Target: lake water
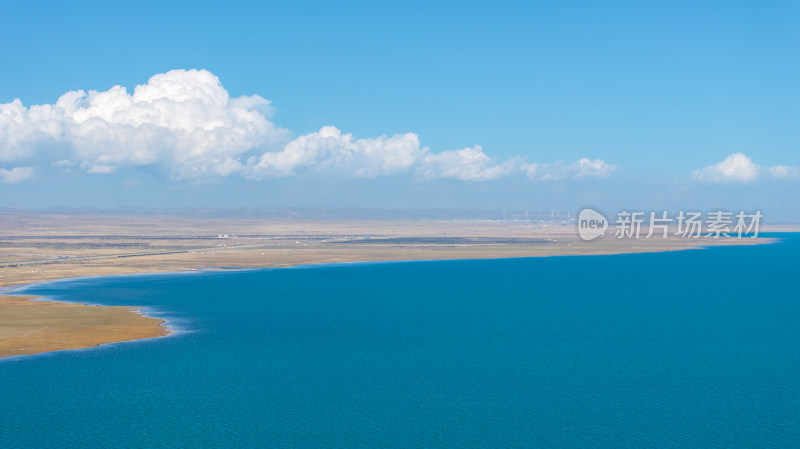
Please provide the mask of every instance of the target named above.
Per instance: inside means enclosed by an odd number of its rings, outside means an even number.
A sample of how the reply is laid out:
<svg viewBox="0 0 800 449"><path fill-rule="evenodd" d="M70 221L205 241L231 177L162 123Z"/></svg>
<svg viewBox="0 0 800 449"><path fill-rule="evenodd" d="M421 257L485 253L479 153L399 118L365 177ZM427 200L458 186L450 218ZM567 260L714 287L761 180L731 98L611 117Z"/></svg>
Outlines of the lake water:
<svg viewBox="0 0 800 449"><path fill-rule="evenodd" d="M709 447L800 447L800 235L787 234L778 244L636 255L555 257L524 259L350 264L247 271L81 279L38 285L25 291L58 299L114 305L143 305L179 330L172 337L0 360L0 448L133 447Z"/></svg>

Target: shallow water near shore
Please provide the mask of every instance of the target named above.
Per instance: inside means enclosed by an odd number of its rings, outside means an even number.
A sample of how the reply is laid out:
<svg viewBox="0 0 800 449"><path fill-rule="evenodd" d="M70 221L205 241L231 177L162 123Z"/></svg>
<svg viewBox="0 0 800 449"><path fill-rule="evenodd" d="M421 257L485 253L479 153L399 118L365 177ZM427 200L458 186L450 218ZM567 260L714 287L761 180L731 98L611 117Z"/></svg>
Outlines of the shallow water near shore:
<svg viewBox="0 0 800 449"><path fill-rule="evenodd" d="M172 337L0 360L0 447L441 447L800 447L800 263L800 234L785 234L779 243L650 254L332 265L248 271L80 279L43 284L25 289L26 293L70 301L144 307L180 331Z"/></svg>

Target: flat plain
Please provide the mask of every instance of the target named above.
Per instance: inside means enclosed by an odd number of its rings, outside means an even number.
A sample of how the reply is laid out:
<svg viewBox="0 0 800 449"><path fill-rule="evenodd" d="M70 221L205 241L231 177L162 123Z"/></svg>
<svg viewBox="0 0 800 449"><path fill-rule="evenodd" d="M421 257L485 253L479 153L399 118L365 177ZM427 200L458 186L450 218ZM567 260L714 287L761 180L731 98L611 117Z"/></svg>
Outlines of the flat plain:
<svg viewBox="0 0 800 449"><path fill-rule="evenodd" d="M445 219L441 218L387 219L312 217L296 213L291 216L219 217L207 214L188 215L30 212L0 211L0 288L68 278L143 273L282 267L304 264L368 261L507 258L571 255L595 255L685 250L717 245L749 245L770 242L766 239L647 237L644 228L640 239L614 237L612 233L590 242L579 239L575 221L562 217L499 219ZM91 346L112 342L159 336L168 333L161 320L142 316L134 308L71 304L49 301L32 301L22 296L0 295L0 357Z"/></svg>

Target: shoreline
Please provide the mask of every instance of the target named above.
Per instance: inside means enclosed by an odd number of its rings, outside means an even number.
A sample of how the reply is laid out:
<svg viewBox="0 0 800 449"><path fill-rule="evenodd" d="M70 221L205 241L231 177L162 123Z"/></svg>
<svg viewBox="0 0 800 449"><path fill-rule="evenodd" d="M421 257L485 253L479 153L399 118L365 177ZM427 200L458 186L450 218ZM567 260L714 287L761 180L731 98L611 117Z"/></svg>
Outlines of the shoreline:
<svg viewBox="0 0 800 449"><path fill-rule="evenodd" d="M130 343L144 342L151 340L175 337L183 332L177 331L173 328L168 326L170 320L162 319L163 323L160 326L168 331L162 335L149 336L130 339L124 339L113 341L106 341L91 345L58 349L50 349L38 352L34 352L21 354L4 355L0 355L0 365L5 362L11 362L16 360L45 356L62 352L73 351L88 351L105 348L115 345ZM81 304L68 301L52 301L57 302L62 302L68 304ZM143 315L147 317L154 318L148 315Z"/></svg>
<svg viewBox="0 0 800 449"><path fill-rule="evenodd" d="M212 266L187 269L145 271L123 271L105 274L93 274L81 275L27 282L18 282L4 283L0 280L0 296L19 296L18 291L32 286L86 279L98 279L122 276L150 276L186 274L198 274L214 272L224 272L328 266L364 264L450 261L489 260L582 256L609 256L643 254L709 249L716 247L749 246L771 244L779 241L780 237L759 237L753 240L740 240L744 243L719 244L702 244L704 240L697 240L695 245L680 246L672 248L642 248L635 250L588 253L571 253L505 256L469 257L441 257L400 259L388 258L364 259L344 259L333 261L302 261L294 263L275 265L249 266ZM91 306L106 306L103 304L87 304ZM43 299L40 301L61 301L55 300ZM708 240L704 242L711 243L715 240ZM732 238L729 242L737 242ZM717 243L725 240L716 240Z"/></svg>
<svg viewBox="0 0 800 449"><path fill-rule="evenodd" d="M558 256L578 256L639 254L704 249L721 246L732 246L770 244L777 242L780 238L762 237L751 241L704 241L682 242L677 246L652 247L599 248L598 252L549 252L533 254L496 255L490 254L470 254L458 258L456 254L437 254L430 252L411 258L394 258L398 254L387 253L382 257L367 258L361 257L312 258L291 263L220 267L211 266L170 270L137 271L134 267L122 265L107 273L71 276L30 282L0 282L0 321L9 320L9 310L12 319L26 324L13 326L24 329L16 333L5 331L6 336L0 331L0 359L13 358L65 350L89 349L109 344L137 341L153 338L161 338L176 334L166 320L148 315L138 306L113 306L72 302L26 295L24 291L31 286L81 279L123 276L150 276L229 271L311 267L344 264L392 263L453 260L486 260L532 258ZM66 309L79 312L67 318L73 321L55 326L51 325L65 319L63 315ZM91 320L102 314L105 321L99 324ZM35 311L31 304L49 304ZM92 266L86 266L83 272L94 273Z"/></svg>
<svg viewBox="0 0 800 449"><path fill-rule="evenodd" d="M165 337L176 333L169 325L167 320L146 314L142 307L132 306L113 306L66 301L33 295L24 295L3 293L0 297L0 359L38 354L66 350L87 349L109 344Z"/></svg>
<svg viewBox="0 0 800 449"><path fill-rule="evenodd" d="M189 260L161 258L165 263L152 263L151 256L144 256L140 259L133 257L126 259L107 259L114 262L97 264L67 259L38 264L3 267L7 272L0 271L0 294L35 284L81 278L105 277L120 275L148 275L253 269L284 268L314 265L350 263L401 262L450 260L480 260L562 256L593 256L653 253L704 249L723 246L746 246L768 244L778 241L780 237L759 237L755 239L704 239L692 240L672 238L663 240L613 240L605 242L584 242L577 240L553 240L549 245L499 244L435 245L423 246L393 245L377 244L369 248L361 247L355 252L351 246L342 246L333 250L328 247L279 252L270 251L265 260L254 258L252 253L265 250L258 248L221 248L215 253L208 253L212 260L203 260L212 263L198 264L196 259ZM24 272L22 268L38 268ZM212 261L227 262L221 264Z"/></svg>

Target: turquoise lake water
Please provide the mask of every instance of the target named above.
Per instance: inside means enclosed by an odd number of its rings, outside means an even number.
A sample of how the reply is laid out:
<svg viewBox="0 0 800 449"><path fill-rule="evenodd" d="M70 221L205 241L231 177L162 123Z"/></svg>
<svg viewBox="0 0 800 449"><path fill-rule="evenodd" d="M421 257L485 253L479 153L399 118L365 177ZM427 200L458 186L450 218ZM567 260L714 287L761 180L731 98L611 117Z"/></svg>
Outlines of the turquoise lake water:
<svg viewBox="0 0 800 449"><path fill-rule="evenodd" d="M25 291L58 299L115 305L143 305L169 320L180 332L172 337L0 360L0 448L177 447L745 447L800 447L800 238L795 233L778 244L652 254L493 260L350 264L267 270L82 279L42 284Z"/></svg>

